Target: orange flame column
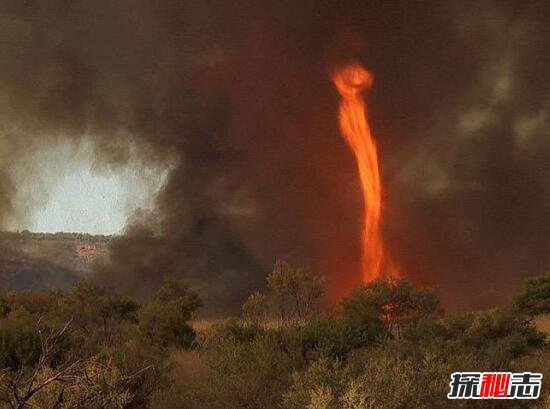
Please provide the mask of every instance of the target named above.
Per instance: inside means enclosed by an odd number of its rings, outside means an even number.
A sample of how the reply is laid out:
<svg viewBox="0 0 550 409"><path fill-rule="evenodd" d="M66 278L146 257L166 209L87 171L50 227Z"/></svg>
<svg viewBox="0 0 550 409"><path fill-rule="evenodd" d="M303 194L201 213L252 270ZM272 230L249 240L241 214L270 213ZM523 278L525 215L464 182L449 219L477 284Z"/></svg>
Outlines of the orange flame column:
<svg viewBox="0 0 550 409"><path fill-rule="evenodd" d="M367 107L361 93L370 87L374 80L373 75L358 63L352 63L335 72L332 79L338 91L342 97L339 110L339 125L343 137L355 155L362 189L364 206L364 216L362 232L362 274L364 282L369 282L381 276L385 256L380 227L381 217L381 198L382 194L379 170L377 148L368 123ZM386 271L387 275L398 275L396 271ZM389 259L386 267L393 270L392 264Z"/></svg>

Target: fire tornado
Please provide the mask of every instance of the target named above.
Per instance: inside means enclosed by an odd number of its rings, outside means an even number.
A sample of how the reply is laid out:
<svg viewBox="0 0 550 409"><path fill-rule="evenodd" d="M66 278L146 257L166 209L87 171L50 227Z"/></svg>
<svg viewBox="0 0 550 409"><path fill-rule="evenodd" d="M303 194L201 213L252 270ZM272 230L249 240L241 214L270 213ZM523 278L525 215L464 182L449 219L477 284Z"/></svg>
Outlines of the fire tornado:
<svg viewBox="0 0 550 409"><path fill-rule="evenodd" d="M351 149L355 156L358 169L363 197L364 214L362 230L362 274L364 282L369 282L381 276L383 267L387 275L397 275L397 271L393 268L392 264L385 254L380 228L381 218L381 184L379 170L377 148L370 129L366 104L362 96L362 92L371 86L374 79L372 74L358 63L352 63L335 72L332 79L338 91L342 97L339 110L339 123L342 136Z"/></svg>

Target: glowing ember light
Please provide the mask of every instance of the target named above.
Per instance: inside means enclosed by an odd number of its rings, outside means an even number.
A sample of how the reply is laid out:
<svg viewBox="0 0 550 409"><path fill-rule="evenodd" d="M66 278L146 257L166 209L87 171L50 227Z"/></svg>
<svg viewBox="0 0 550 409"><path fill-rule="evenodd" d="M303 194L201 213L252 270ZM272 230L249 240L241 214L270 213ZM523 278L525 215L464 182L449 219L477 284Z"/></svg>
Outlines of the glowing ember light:
<svg viewBox="0 0 550 409"><path fill-rule="evenodd" d="M379 172L377 148L370 129L366 104L362 96L362 91L369 88L374 80L373 75L358 63L352 63L335 72L332 79L338 91L342 97L339 110L339 125L343 137L355 155L362 189L364 206L364 217L362 231L362 274L364 282L369 282L376 279L382 275L395 276L400 275L385 253L380 229L381 215L381 184Z"/></svg>

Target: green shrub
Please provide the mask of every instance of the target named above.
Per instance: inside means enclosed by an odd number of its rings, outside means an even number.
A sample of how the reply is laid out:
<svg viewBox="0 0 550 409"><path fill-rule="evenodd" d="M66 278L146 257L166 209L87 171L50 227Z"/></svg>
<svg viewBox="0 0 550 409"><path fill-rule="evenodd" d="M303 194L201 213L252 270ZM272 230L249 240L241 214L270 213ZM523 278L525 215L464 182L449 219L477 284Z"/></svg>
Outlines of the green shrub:
<svg viewBox="0 0 550 409"><path fill-rule="evenodd" d="M355 337L366 343L370 341L379 341L392 336L400 337L402 332L409 326L414 324L421 319L434 316L440 311L439 303L435 295L427 289L413 287L409 282L403 279L396 281L382 279L360 287L349 297L343 301L342 306L344 319L355 333Z"/></svg>
<svg viewBox="0 0 550 409"><path fill-rule="evenodd" d="M215 345L226 342L244 343L251 342L259 336L265 335L267 331L263 326L253 323L244 323L237 320L233 319L215 326L211 331L208 338L205 343L208 346Z"/></svg>
<svg viewBox="0 0 550 409"><path fill-rule="evenodd" d="M143 340L148 343L165 348L170 347L174 347L187 348L191 347L195 339L195 332L188 323L188 319L185 314L182 314L182 306L180 302L174 301L166 304L162 304L158 302L151 302L145 305L139 312L139 329Z"/></svg>
<svg viewBox="0 0 550 409"><path fill-rule="evenodd" d="M525 281L521 292L514 300L513 304L521 311L531 316L532 317L538 315L550 315L550 273L542 276L532 278Z"/></svg>
<svg viewBox="0 0 550 409"><path fill-rule="evenodd" d="M289 327L284 327L274 332L280 336L284 345L290 349L295 349L300 352L302 357L309 360L324 356L336 359L343 359L352 350L364 346L363 340L354 328L350 327L347 322L339 317L331 316L320 316L309 321L303 324Z"/></svg>

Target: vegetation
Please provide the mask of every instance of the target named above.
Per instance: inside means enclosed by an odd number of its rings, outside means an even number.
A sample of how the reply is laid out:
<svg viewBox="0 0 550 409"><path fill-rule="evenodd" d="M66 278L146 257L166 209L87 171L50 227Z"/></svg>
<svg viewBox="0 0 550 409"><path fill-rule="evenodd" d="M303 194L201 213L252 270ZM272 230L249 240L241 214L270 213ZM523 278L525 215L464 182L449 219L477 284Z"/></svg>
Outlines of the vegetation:
<svg viewBox="0 0 550 409"><path fill-rule="evenodd" d="M550 274L546 274L546 275L529 279L525 281L522 291L516 299L515 302L515 306L521 311L531 316L538 315L550 315Z"/></svg>
<svg viewBox="0 0 550 409"><path fill-rule="evenodd" d="M261 322L268 317L280 319L282 322L301 321L312 316L319 309L321 297L324 293L324 282L323 278L301 269L293 267L284 261L278 260L275 264L272 273L267 277L268 291L267 296L258 292L253 292L243 306L244 317L252 321Z"/></svg>
<svg viewBox="0 0 550 409"><path fill-rule="evenodd" d="M123 296L110 293L93 283L84 281L75 285L67 292L52 290L28 290L7 292L0 300L0 402L7 408L142 408L147 405L150 397L165 381L167 359L172 348L189 348L194 341L195 333L188 323L201 303L197 296L179 283L167 281L152 301L142 304Z"/></svg>
<svg viewBox="0 0 550 409"><path fill-rule="evenodd" d="M550 373L550 354L545 335L537 330L533 323L536 316L548 314L548 276L531 279L508 308L497 308L455 316L444 314L434 293L427 289L415 287L405 280L377 281L358 288L335 313L322 310L323 281L320 277L278 261L267 279L267 292L252 294L243 306L243 317L220 322L196 332L191 326L202 301L182 282L170 280L147 302L139 303L132 299L112 293L92 282L80 282L67 291L51 290L29 290L4 293L0 299L0 401L6 408L68 408L237 409L241 408L324 409L486 407L512 407L503 401L479 401L451 402L446 397L451 373L457 371L533 371ZM550 403L549 386L545 384L539 401L515 401L513 407L547 407Z"/></svg>
<svg viewBox="0 0 550 409"><path fill-rule="evenodd" d="M45 240L80 241L103 242L110 242L113 236L100 234L79 233L63 232L50 233L38 232L31 232L27 230L24 230L19 232L7 231L0 231L0 240L7 239L20 241L29 240Z"/></svg>

